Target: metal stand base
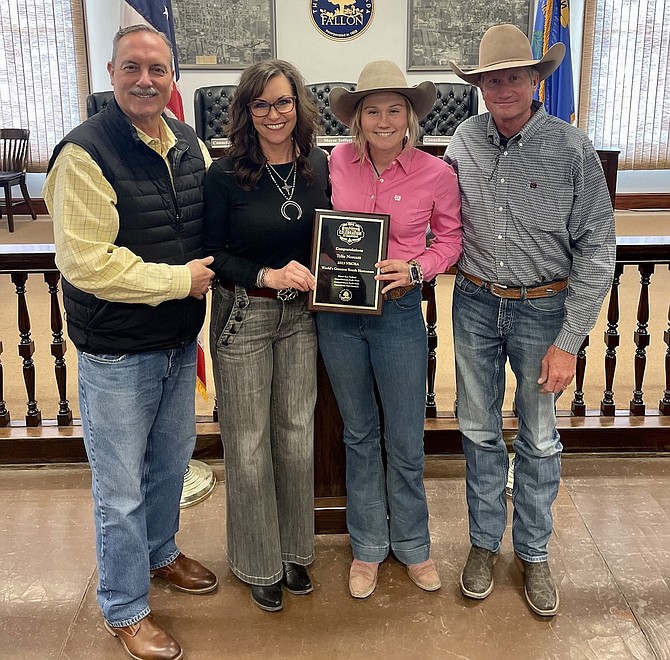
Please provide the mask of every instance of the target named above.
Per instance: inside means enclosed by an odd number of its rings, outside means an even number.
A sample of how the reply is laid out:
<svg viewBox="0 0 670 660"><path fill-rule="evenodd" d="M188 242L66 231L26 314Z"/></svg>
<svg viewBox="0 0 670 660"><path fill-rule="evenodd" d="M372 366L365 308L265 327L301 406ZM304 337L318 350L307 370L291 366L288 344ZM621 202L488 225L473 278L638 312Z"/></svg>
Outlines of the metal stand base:
<svg viewBox="0 0 670 660"><path fill-rule="evenodd" d="M206 464L197 460L191 460L184 475L184 480L183 489L180 502L180 508L187 508L195 505L207 498L212 492L216 483L216 477L210 467Z"/></svg>

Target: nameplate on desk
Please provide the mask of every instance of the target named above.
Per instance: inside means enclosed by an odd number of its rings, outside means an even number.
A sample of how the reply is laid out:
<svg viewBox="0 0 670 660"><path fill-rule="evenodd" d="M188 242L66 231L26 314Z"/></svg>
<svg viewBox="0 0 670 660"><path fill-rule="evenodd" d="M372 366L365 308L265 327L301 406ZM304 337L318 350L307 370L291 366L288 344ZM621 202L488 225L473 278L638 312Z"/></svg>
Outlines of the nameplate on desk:
<svg viewBox="0 0 670 660"><path fill-rule="evenodd" d="M439 136L425 135L422 139L422 144L427 146L434 145L441 145L445 146L449 144L452 136L448 136L440 135Z"/></svg>
<svg viewBox="0 0 670 660"><path fill-rule="evenodd" d="M316 135L316 146L329 146L350 142L352 141L352 137L344 135L337 136L321 135Z"/></svg>
<svg viewBox="0 0 670 660"><path fill-rule="evenodd" d="M210 141L211 147L212 149L219 148L226 148L230 147L230 140L227 138L212 138Z"/></svg>

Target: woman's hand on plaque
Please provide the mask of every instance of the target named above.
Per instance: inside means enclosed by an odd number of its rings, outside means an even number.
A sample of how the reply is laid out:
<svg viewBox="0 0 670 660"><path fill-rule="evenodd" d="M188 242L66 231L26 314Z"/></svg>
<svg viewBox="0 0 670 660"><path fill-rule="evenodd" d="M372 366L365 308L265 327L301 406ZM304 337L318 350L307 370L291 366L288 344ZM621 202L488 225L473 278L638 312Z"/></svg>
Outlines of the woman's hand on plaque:
<svg viewBox="0 0 670 660"><path fill-rule="evenodd" d="M280 269L268 269L265 278L265 284L267 287L279 290L287 288L293 288L302 291L314 290L316 287L316 280L313 274L303 265L296 261L290 261L287 265Z"/></svg>

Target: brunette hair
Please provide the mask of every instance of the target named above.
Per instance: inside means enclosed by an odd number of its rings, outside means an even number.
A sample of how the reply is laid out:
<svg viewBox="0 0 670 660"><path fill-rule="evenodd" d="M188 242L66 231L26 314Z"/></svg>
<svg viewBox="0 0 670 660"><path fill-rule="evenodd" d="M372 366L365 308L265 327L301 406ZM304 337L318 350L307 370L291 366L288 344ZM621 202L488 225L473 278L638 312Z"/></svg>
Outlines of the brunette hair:
<svg viewBox="0 0 670 660"><path fill-rule="evenodd" d="M283 74L290 82L295 98L296 125L293 132L297 161L297 173L309 182L313 181L314 175L309 163L309 156L312 148L316 125L317 110L311 97L307 92L304 79L298 70L288 62L276 59L252 64L242 74L229 109L229 121L226 127L226 132L232 144L226 154L233 159L233 178L241 188L248 191L255 189L262 174L267 160L263 152L247 105L261 96L265 87L270 79L277 75Z"/></svg>
<svg viewBox="0 0 670 660"><path fill-rule="evenodd" d="M367 156L367 142L363 134L361 122L363 103L368 94L357 102L352 118L350 129L353 144L362 164ZM417 145L420 131L419 126L419 120L410 100L398 92L404 98L407 110L408 134L403 145L403 151L407 150Z"/></svg>

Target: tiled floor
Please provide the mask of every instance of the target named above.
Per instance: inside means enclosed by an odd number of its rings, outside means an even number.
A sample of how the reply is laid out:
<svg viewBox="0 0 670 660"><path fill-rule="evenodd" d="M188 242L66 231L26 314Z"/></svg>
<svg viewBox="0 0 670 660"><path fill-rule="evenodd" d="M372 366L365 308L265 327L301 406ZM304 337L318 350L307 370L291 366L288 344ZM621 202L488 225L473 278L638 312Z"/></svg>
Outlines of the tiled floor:
<svg viewBox="0 0 670 660"><path fill-rule="evenodd" d="M272 614L260 611L250 600L248 589L227 570L224 545L225 496L220 483L209 500L182 513L181 548L218 572L222 583L216 593L199 597L171 591L160 583L152 583L151 604L155 615L183 645L188 659L242 658L361 658L576 659L670 658L670 457L638 458L564 457L564 479L555 508L555 527L550 560L561 592L561 611L549 621L531 614L523 601L521 576L514 567L509 533L496 569L496 589L483 603L461 597L457 579L468 549L462 460L432 459L427 464L426 483L432 519L433 554L442 575L443 588L432 595L415 588L395 559L384 562L376 592L364 602L350 598L345 584L350 555L347 536L325 536L317 538L317 558L311 571L316 590L309 596L286 596L284 611ZM0 659L100 659L125 657L117 641L104 631L95 600L95 563L93 550L89 471L84 467L21 469L0 468Z"/></svg>

